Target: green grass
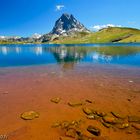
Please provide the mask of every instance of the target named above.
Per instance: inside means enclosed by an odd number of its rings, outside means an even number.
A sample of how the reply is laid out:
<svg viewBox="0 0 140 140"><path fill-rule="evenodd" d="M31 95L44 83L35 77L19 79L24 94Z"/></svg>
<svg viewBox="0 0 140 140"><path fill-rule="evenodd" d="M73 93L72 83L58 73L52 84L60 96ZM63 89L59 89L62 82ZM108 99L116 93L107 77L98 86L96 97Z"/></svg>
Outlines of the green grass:
<svg viewBox="0 0 140 140"><path fill-rule="evenodd" d="M131 28L114 27L110 27L94 33L86 34L82 36L80 35L68 37L60 37L59 40L56 40L51 43L62 44L72 44L89 43L107 43L112 42L117 39L120 39L119 43L120 42L126 42L124 43L133 42L140 42L140 30Z"/></svg>

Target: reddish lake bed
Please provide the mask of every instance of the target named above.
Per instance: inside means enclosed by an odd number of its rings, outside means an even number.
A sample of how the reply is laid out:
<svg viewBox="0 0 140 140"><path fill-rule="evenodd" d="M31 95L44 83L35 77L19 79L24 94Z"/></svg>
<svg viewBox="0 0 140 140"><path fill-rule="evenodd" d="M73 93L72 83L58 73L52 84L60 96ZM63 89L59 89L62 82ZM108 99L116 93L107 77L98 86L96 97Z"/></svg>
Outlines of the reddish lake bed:
<svg viewBox="0 0 140 140"><path fill-rule="evenodd" d="M111 140L140 140L140 133L133 128L132 134L128 134L125 130L107 128L97 121L93 120L88 120L82 110L83 107L91 107L97 110L102 111L108 113L112 111L115 111L126 116L133 115L140 116L140 68L120 66L96 65L92 65L88 64L75 66L71 63L68 64L62 65L35 66L31 67L18 67L0 68L0 135L8 135L10 140L59 140L60 136L64 135L60 128L53 128L51 127L54 122L61 121L83 120L85 122L82 125L83 130L85 129L86 135L92 135L88 132L86 132L87 125L93 125L101 129L101 136L106 137ZM20 118L20 114L26 111L33 110L39 112L40 117L30 121L26 121ZM67 103L71 101L85 101L86 99L94 101L92 104L88 103L78 107L70 107ZM50 100L55 97L60 97L61 101L57 104L51 102Z"/></svg>

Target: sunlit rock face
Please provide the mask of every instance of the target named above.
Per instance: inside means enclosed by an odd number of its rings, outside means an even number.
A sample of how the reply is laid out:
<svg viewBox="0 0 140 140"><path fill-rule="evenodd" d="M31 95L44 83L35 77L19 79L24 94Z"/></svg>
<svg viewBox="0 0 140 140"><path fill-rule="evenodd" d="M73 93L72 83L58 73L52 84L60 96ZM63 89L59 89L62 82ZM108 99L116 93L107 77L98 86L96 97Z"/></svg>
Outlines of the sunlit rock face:
<svg viewBox="0 0 140 140"><path fill-rule="evenodd" d="M62 14L62 16L57 20L53 29L50 33L51 34L64 35L68 35L74 32L89 32L89 30L82 24L76 19L75 18L73 15L68 14L64 13L66 14Z"/></svg>

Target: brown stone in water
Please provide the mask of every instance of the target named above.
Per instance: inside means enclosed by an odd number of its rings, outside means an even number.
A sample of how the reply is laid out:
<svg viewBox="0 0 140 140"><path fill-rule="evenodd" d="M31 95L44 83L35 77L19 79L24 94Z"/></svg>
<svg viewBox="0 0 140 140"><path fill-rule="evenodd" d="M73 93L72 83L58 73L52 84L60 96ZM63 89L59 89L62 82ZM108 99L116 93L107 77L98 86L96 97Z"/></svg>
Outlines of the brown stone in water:
<svg viewBox="0 0 140 140"><path fill-rule="evenodd" d="M92 120L96 120L100 117L99 116L92 114L94 115L88 115L87 118L88 119Z"/></svg>
<svg viewBox="0 0 140 140"><path fill-rule="evenodd" d="M107 116L106 115L106 113L104 112L96 111L96 114L101 117Z"/></svg>
<svg viewBox="0 0 140 140"><path fill-rule="evenodd" d="M100 136L101 134L101 130L98 128L91 125L89 127L88 125L87 131L96 136Z"/></svg>
<svg viewBox="0 0 140 140"><path fill-rule="evenodd" d="M68 105L72 107L75 107L83 105L83 103L81 102L68 102Z"/></svg>
<svg viewBox="0 0 140 140"><path fill-rule="evenodd" d="M125 123L121 124L117 124L116 127L120 129L125 129L129 127L130 126L129 123Z"/></svg>
<svg viewBox="0 0 140 140"><path fill-rule="evenodd" d="M128 116L128 121L131 122L136 122L140 123L140 117L138 116Z"/></svg>
<svg viewBox="0 0 140 140"><path fill-rule="evenodd" d="M68 138L69 137L76 138L77 134L75 129L70 128L70 129L67 130L65 134Z"/></svg>
<svg viewBox="0 0 140 140"><path fill-rule="evenodd" d="M104 122L101 123L107 128L111 128L113 126L111 124Z"/></svg>
<svg viewBox="0 0 140 140"><path fill-rule="evenodd" d="M140 124L132 124L132 125L135 129L140 130Z"/></svg>
<svg viewBox="0 0 140 140"><path fill-rule="evenodd" d="M52 127L55 128L61 126L61 123L60 122L56 122L52 124Z"/></svg>
<svg viewBox="0 0 140 140"><path fill-rule="evenodd" d="M25 120L32 120L39 117L39 113L38 113L34 111L27 111L29 112L25 112L21 114L21 118Z"/></svg>
<svg viewBox="0 0 140 140"><path fill-rule="evenodd" d="M83 112L88 115L89 115L93 114L92 110L90 108L86 107L84 109L83 107Z"/></svg>
<svg viewBox="0 0 140 140"><path fill-rule="evenodd" d="M61 98L57 97L56 98L52 98L51 101L52 102L58 104L61 100Z"/></svg>
<svg viewBox="0 0 140 140"><path fill-rule="evenodd" d="M63 121L61 124L61 128L63 129L67 129L70 125L71 124L67 121Z"/></svg>
<svg viewBox="0 0 140 140"><path fill-rule="evenodd" d="M8 94L10 92L6 91L4 92L2 93L4 94Z"/></svg>
<svg viewBox="0 0 140 140"><path fill-rule="evenodd" d="M90 100L88 99L84 100L88 103L94 103Z"/></svg>
<svg viewBox="0 0 140 140"><path fill-rule="evenodd" d="M104 122L112 124L116 124L117 122L116 118L109 116L104 116L103 119Z"/></svg>
<svg viewBox="0 0 140 140"><path fill-rule="evenodd" d="M116 112L112 111L111 113L113 113L111 114L117 118L123 119L127 117L125 116L124 116Z"/></svg>

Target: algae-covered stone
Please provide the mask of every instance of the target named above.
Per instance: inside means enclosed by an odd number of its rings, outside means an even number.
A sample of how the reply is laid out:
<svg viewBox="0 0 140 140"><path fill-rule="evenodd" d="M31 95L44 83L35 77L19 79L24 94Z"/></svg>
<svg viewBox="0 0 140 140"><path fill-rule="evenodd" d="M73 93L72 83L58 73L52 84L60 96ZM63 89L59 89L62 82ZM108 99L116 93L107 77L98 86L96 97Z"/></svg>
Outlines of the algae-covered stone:
<svg viewBox="0 0 140 140"><path fill-rule="evenodd" d="M87 131L96 136L100 136L101 134L101 130L98 128L91 125L89 127L88 125Z"/></svg>
<svg viewBox="0 0 140 140"><path fill-rule="evenodd" d="M92 110L90 108L86 107L84 109L83 107L83 112L88 115L89 115L93 114Z"/></svg>
<svg viewBox="0 0 140 140"><path fill-rule="evenodd" d="M111 114L117 118L123 119L127 117L123 115L113 111L110 113L113 113Z"/></svg>
<svg viewBox="0 0 140 140"><path fill-rule="evenodd" d="M68 105L72 107L75 107L83 105L83 102L78 102L72 101L74 102L68 102Z"/></svg>
<svg viewBox="0 0 140 140"><path fill-rule="evenodd" d="M25 112L21 114L21 118L25 120L32 120L39 117L39 113L38 113L34 111L27 111L29 112Z"/></svg>
<svg viewBox="0 0 140 140"><path fill-rule="evenodd" d="M61 100L61 98L57 97L53 98L52 97L51 102L58 104Z"/></svg>

